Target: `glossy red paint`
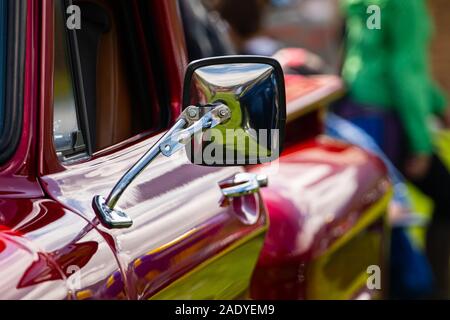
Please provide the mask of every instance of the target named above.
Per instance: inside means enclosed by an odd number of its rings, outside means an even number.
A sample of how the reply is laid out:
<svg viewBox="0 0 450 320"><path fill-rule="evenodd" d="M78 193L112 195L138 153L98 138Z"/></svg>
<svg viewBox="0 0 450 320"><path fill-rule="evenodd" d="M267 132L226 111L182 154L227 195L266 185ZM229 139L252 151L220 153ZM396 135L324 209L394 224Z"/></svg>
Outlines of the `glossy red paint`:
<svg viewBox="0 0 450 320"><path fill-rule="evenodd" d="M37 151L38 159L38 176L44 175L50 172L55 172L63 170L62 165L58 161L55 148L53 142L53 114L52 110L53 102L53 85L39 85L39 116L38 121L39 125L38 138L39 147ZM53 34L54 20L54 15L53 10L54 4L54 0L43 0L40 7L41 13L39 43L39 57L40 77L39 82L42 84L53 84L54 78L54 68L53 64L54 58L54 38Z"/></svg>
<svg viewBox="0 0 450 320"><path fill-rule="evenodd" d="M92 298L100 299L125 298L126 296L120 272L118 274L114 256L106 242L97 230L85 220L51 200L8 199L0 201L0 213L13 213L3 223L3 228L0 232L0 241L4 248L0 254L0 272L1 276L0 285L2 289L2 299L74 299L88 295ZM115 281L116 285L113 290L108 287L111 277L119 276Z"/></svg>
<svg viewBox="0 0 450 320"><path fill-rule="evenodd" d="M174 123L181 112L181 107L184 75L188 60L187 57L184 35L177 1L170 0L168 1L150 1L151 16L155 19L157 29L156 34L160 45L162 61L167 75L169 75L168 82L170 98L171 119Z"/></svg>
<svg viewBox="0 0 450 320"><path fill-rule="evenodd" d="M139 158L159 137L153 137L127 149L122 153L93 159L88 162L67 167L65 171L42 177L43 186L51 197L71 210L77 212L94 225L104 234L110 235L115 242L113 247L119 260L124 267L125 276L132 298L147 298L172 282L193 268L226 248L244 236L266 227L263 206L256 212L260 217L255 225L247 225L241 222L233 207L220 207L221 194L218 182L234 175L240 169L232 168L212 168L195 166L189 163L185 155L169 159L165 158L158 159L133 183L120 205L134 221L134 225L128 230L107 230L100 225L92 208L92 197L97 194L106 195L125 171L129 168L129 164L136 162Z"/></svg>
<svg viewBox="0 0 450 320"><path fill-rule="evenodd" d="M52 72L40 72L44 67L51 66L53 46L43 49L49 42L44 31L53 24L52 1L28 0L25 82L24 118L21 142L13 158L0 171L0 241L2 249L0 253L0 265L2 298L31 298L66 299L75 298L73 279L82 283L84 294L100 299L125 297L123 284L112 293L107 286L111 277L119 275L115 283L120 283L121 275L114 255L103 236L84 219L53 201L46 199L38 179L38 154L48 156L52 153L42 150L42 135L38 134L38 119L39 103L51 101L52 85L37 86L40 83L51 84ZM39 61L42 52L48 53Z"/></svg>
<svg viewBox="0 0 450 320"><path fill-rule="evenodd" d="M309 299L305 289L309 280L306 271L313 260L322 256L336 243L355 227L365 212L385 195L389 188L385 167L379 159L354 146L347 145L324 136L320 136L287 149L280 159L278 169L275 173L271 167L265 165L252 170L261 173L269 174L270 186L262 191L270 216L270 228L252 281L252 297L256 299ZM379 226L378 232L382 238L383 228L383 218L381 215L370 226ZM381 266L383 262L381 255L374 258ZM335 280L344 275L335 274Z"/></svg>
<svg viewBox="0 0 450 320"><path fill-rule="evenodd" d="M121 282L120 271L117 275L115 264L109 263L116 260L109 247L98 231L89 223L75 214L63 208L56 202L49 200L9 199L0 201L0 212L13 212L17 213L5 222L6 230L0 231L0 241L5 248L0 254L0 267L2 295L2 299L76 299L83 295L98 299L125 298L124 286ZM114 290L109 288L110 278L119 275Z"/></svg>
<svg viewBox="0 0 450 320"><path fill-rule="evenodd" d="M271 227L254 276L253 298L308 298L298 277L299 266L320 255L356 223L362 211L380 196L385 180L384 168L377 159L354 147L317 137L320 115L313 116L314 137L300 143L292 139L290 149L286 150L279 164L279 172L270 174L270 187L263 192L264 202L256 195L251 214L258 217L255 224L244 223L239 206L225 206L218 183L245 169L241 168L210 168L194 166L183 155L172 159L158 159L130 188L120 205L134 220L134 226L127 230L107 230L100 225L90 204L94 195L106 195L120 177L158 138L143 135L112 147L84 162L69 166L59 164L53 144L53 0L28 0L26 91L24 122L21 143L13 159L0 169L0 285L3 298L93 299L148 298L239 241L257 232L264 232L267 227L266 206L269 210ZM181 109L182 80L187 59L176 0L151 2L152 17L156 18L161 52L168 77L157 81L168 81L171 119L175 120ZM267 167L248 169L264 171Z"/></svg>
<svg viewBox="0 0 450 320"><path fill-rule="evenodd" d="M274 259L275 264L283 260L287 251L291 256L308 258L321 255L334 242L351 228L365 210L385 195L389 187L384 166L376 157L367 153L356 147L348 145L323 137L308 142L290 150L282 156L278 177L271 180L274 187L263 191L270 199L276 195L284 197L295 206L296 210L290 210L289 215L298 221L293 231L302 235L302 241L290 243L291 248L284 246L267 250L261 257L261 263L266 264L268 258ZM313 222L308 219L316 219L314 228L307 225ZM279 206L278 212L281 214L283 206ZM329 232L339 227L338 232ZM290 177L290 182L286 183L286 177ZM276 214L273 214L274 220L278 218ZM295 198L294 194L302 194ZM290 195L297 200L292 201ZM294 169L298 174L292 174ZM275 193L276 186L280 187ZM314 246L320 242L320 246ZM275 235L277 230L273 229Z"/></svg>
<svg viewBox="0 0 450 320"><path fill-rule="evenodd" d="M100 225L92 208L92 200L95 195L107 195L122 175L158 140L159 136L152 137L142 136L140 143L132 139L95 155L91 159L75 165L64 166L56 160L51 132L53 127L52 114L52 86L43 86L41 105L41 130L40 135L43 146L41 151L40 180L47 195L63 207L81 216L105 237L117 259L116 272L122 272L124 283L130 298L148 298L202 263L212 258L245 236L266 228L266 218L263 205L255 206L253 214L259 217L256 223L248 225L241 221L236 208L231 206L221 207L221 193L218 182L240 172L241 168L211 168L195 166L189 163L185 155L169 159L159 158L133 183L120 205L134 220L133 228L125 230L107 230ZM151 2L152 15L156 20L159 31L162 55L168 77L157 81L167 81L170 89L170 106L172 118L176 118L180 112L184 70L186 63L183 35L175 1ZM52 0L43 3L44 23L42 33L41 80L52 84L52 42Z"/></svg>

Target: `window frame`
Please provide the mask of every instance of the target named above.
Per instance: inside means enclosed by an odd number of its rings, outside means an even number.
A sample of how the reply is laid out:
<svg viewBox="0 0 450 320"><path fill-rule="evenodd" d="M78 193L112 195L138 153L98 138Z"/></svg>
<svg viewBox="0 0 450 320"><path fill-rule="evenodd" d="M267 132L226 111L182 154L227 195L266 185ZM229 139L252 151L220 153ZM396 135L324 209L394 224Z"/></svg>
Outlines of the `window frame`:
<svg viewBox="0 0 450 320"><path fill-rule="evenodd" d="M24 108L24 100L25 94L24 90L25 74L25 68L27 25L27 0L16 0L6 2L6 39L6 59L5 57L6 66L4 103L4 117L3 130L0 136L0 164L6 163L14 155L19 144L22 135Z"/></svg>
<svg viewBox="0 0 450 320"><path fill-rule="evenodd" d="M76 31L66 28L64 22L67 21L68 15L65 9L74 3L72 0L54 0L53 9L53 14L60 14L63 22L63 30L61 30L65 38L66 54L65 58L68 65L68 70L73 88L77 121L83 140L78 151L72 154L64 155L64 159L58 157L62 163L70 163L90 156L93 150L91 140L90 130L88 122L88 116L81 70L81 60L79 54ZM62 3L60 13L56 2L57 1L61 1ZM59 26L53 25L56 29ZM54 42L53 47L57 46ZM57 151L55 146L55 151Z"/></svg>
<svg viewBox="0 0 450 320"><path fill-rule="evenodd" d="M155 64L155 59L159 59L161 53L158 46L154 46L157 39L152 30L152 35L145 34L146 45L151 47L149 57L152 68L151 81L156 82L156 88L152 88L158 102L157 109L159 109L159 122L158 126L138 133L126 139L104 149L100 150L95 150L93 141L91 139L89 121L85 94L81 60L78 44L77 31L64 28L67 37L68 45L68 56L74 91L79 127L84 139L85 150L83 154L78 153L63 160L57 156L59 164L63 166L69 166L73 164L79 164L83 162L91 160L104 155L114 153L155 135L165 130L169 127L171 114L168 87L165 81L155 81L157 73L162 72L160 64ZM66 8L76 2L72 0L62 0ZM62 14L66 20L69 15L63 10ZM152 112L154 112L155 106L151 105ZM53 10L55 10L55 4L53 4ZM150 87L149 82L146 87ZM145 27L149 27L148 23ZM148 7L144 6L145 10ZM154 69L158 68L157 72ZM150 13L144 12L148 15Z"/></svg>

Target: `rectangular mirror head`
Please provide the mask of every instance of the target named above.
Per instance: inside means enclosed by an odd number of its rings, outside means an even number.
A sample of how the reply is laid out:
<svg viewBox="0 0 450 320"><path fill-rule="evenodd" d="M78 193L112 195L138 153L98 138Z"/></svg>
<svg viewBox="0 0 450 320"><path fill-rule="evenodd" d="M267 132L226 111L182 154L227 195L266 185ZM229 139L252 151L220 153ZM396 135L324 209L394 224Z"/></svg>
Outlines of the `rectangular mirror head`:
<svg viewBox="0 0 450 320"><path fill-rule="evenodd" d="M283 145L286 119L286 108L284 78L282 69L278 62L272 58L255 56L229 56L204 59L193 62L188 66L184 84L183 107L195 106L206 111L219 105L224 105L228 107L230 113L227 120L219 125L194 136L186 149L187 154L192 163L200 165L213 166L229 166L257 164L270 162L278 158L282 150Z"/></svg>

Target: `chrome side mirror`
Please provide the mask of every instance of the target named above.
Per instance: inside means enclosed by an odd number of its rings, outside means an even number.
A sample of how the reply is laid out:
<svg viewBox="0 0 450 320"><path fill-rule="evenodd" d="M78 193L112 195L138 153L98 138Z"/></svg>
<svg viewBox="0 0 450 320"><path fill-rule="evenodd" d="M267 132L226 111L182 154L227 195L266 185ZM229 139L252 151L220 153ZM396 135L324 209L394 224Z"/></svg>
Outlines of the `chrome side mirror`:
<svg viewBox="0 0 450 320"><path fill-rule="evenodd" d="M280 65L275 60L263 57L240 56L206 59L192 63L188 68L185 81L184 103L186 107L172 128L163 135L158 142L151 147L142 158L126 172L106 198L98 195L93 198L93 207L100 222L109 229L132 227L132 220L124 211L117 207L118 201L129 186L144 169L160 154L169 157L187 145L186 149L192 162L203 165L237 165L267 162L276 159L281 151L286 116L285 103L284 80Z"/></svg>
<svg viewBox="0 0 450 320"><path fill-rule="evenodd" d="M286 111L284 77L281 67L276 60L266 57L244 56L228 56L200 60L191 63L187 69L184 86L183 106L195 106L200 108L213 105L222 104L228 107L230 111L229 120L215 127L199 133L194 137L186 149L188 157L193 164L212 166L229 166L255 164L269 162L278 158L283 146L286 117Z"/></svg>

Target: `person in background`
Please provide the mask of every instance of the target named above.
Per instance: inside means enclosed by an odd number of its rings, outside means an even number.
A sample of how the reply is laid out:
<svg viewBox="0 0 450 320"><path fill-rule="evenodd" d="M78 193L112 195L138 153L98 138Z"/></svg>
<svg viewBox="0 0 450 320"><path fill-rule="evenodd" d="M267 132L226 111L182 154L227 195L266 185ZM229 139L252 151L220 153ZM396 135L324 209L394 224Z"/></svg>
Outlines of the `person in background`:
<svg viewBox="0 0 450 320"><path fill-rule="evenodd" d="M229 33L236 50L241 54L254 54L270 56L280 49L282 45L275 40L262 34L263 24L270 2L269 0L220 0L215 3L215 9L228 24L230 28Z"/></svg>
<svg viewBox="0 0 450 320"><path fill-rule="evenodd" d="M179 0L180 11L184 27L187 50L189 61L192 61L207 57L230 55L236 54L234 47L229 37L226 24L215 11L208 11L201 0ZM196 40L201 38L201 42Z"/></svg>
<svg viewBox="0 0 450 320"><path fill-rule="evenodd" d="M228 33L237 54L252 55L271 56L278 60L286 72L307 75L320 73L328 67L319 56L309 51L302 48L294 48L288 47L283 43L264 34L263 29L265 19L271 4L271 0L248 0L244 1L236 0L210 0L210 9L219 13L221 17L228 25ZM281 5L282 1L277 5Z"/></svg>
<svg viewBox="0 0 450 320"><path fill-rule="evenodd" d="M428 63L428 45L432 31L432 26L424 0L340 0L346 21L346 53L342 73L344 79L348 87L348 96L334 108L338 114L359 126L372 136L389 158L411 182L434 201L434 211L432 220L428 229L426 250L434 273L436 288L434 298L447 298L449 291L450 223L450 174L434 150L430 122L433 117L438 117L442 126L450 126L450 110L446 105L446 100L431 78ZM368 9L370 5L377 5L380 9L380 29L369 28L367 22L369 18Z"/></svg>

